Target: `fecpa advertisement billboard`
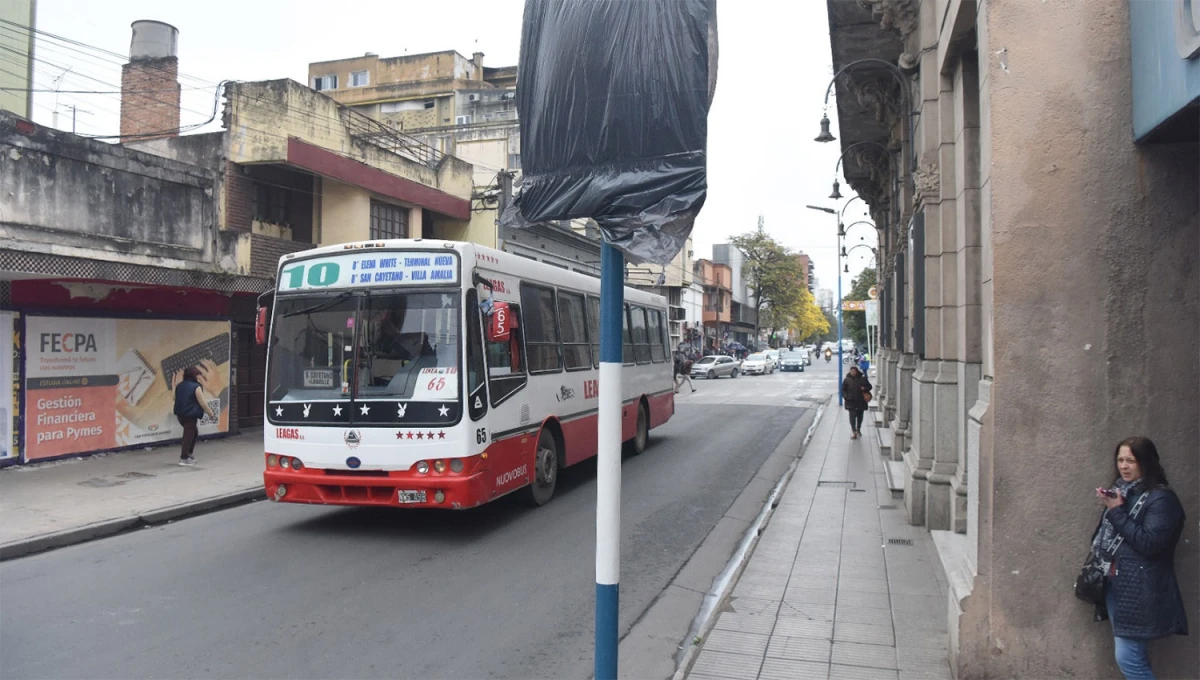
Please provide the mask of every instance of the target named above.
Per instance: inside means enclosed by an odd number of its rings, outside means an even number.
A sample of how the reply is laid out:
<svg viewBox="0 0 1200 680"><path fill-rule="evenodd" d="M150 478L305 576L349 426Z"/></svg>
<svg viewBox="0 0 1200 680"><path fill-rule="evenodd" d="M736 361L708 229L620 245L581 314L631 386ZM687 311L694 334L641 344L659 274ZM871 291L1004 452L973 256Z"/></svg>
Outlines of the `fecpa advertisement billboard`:
<svg viewBox="0 0 1200 680"><path fill-rule="evenodd" d="M174 386L181 378L184 369L194 366L200 370L202 387L218 418L199 421L200 435L228 432L229 385L231 338L229 321L82 318L29 316L26 321L25 461L165 441L182 438L182 428L174 415Z"/></svg>

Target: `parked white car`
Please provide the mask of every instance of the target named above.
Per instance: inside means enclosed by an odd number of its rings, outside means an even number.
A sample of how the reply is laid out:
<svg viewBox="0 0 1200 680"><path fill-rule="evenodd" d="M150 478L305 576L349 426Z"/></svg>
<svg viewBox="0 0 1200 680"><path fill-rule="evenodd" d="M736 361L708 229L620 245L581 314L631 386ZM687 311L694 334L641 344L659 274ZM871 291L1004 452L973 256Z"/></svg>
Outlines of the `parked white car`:
<svg viewBox="0 0 1200 680"><path fill-rule="evenodd" d="M770 362L772 371L778 368L780 357L780 351L777 349L767 349L762 352Z"/></svg>
<svg viewBox="0 0 1200 680"><path fill-rule="evenodd" d="M747 375L760 375L769 374L774 372L774 365L765 353L754 353L747 356L742 363L742 372Z"/></svg>

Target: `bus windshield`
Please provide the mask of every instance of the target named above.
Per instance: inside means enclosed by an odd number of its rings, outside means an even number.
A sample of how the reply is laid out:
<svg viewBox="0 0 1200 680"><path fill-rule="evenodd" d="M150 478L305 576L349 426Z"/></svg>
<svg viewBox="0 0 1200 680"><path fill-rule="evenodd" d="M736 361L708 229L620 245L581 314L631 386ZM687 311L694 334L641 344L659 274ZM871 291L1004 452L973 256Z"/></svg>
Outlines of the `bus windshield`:
<svg viewBox="0 0 1200 680"><path fill-rule="evenodd" d="M414 399L419 376L442 375L457 376L460 348L460 295L456 292L423 292L419 293L393 293L330 297L300 296L278 299L272 331L268 377L268 399L272 401L317 401L358 399ZM457 379L451 379L453 388L440 390L436 399L457 398Z"/></svg>

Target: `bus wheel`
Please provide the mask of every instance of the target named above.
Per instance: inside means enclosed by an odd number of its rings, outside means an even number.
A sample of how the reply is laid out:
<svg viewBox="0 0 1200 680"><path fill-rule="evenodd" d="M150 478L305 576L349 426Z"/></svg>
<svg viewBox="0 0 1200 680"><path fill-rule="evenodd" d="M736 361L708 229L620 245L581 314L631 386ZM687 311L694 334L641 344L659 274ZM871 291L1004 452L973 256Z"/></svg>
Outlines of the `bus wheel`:
<svg viewBox="0 0 1200 680"><path fill-rule="evenodd" d="M531 505L538 506L544 505L550 501L554 494L559 472L559 461L557 441L549 428L543 428L539 436L535 456L535 477L533 481L526 489L526 499Z"/></svg>
<svg viewBox="0 0 1200 680"><path fill-rule="evenodd" d="M639 455L646 449L648 441L648 413L644 403L639 403L638 408L637 420L635 434L634 438L627 442L626 451L632 455Z"/></svg>

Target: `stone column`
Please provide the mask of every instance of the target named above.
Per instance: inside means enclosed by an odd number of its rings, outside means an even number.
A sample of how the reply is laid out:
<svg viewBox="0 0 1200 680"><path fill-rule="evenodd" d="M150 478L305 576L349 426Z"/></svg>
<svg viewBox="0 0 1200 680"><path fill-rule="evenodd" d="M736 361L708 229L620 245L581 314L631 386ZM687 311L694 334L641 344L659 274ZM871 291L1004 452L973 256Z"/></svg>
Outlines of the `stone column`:
<svg viewBox="0 0 1200 680"><path fill-rule="evenodd" d="M958 282L957 172L955 134L956 90L953 76L942 76L936 124L938 139L938 201L936 206L926 206L926 236L928 253L938 253L936 264L927 257L927 266L936 266L937 290L927 292L927 319L937 319L936 330L930 322L927 339L937 333L937 353L929 355L931 362L927 371L932 410L930 415L933 463L927 476L926 514L925 525L932 530L947 530L951 528L952 491L950 485L958 467L958 435L960 407L958 399L958 308L960 297ZM928 219L931 213L937 213L937 221Z"/></svg>
<svg viewBox="0 0 1200 680"><path fill-rule="evenodd" d="M908 480L905 491L905 502L910 522L915 525L927 524L929 477L934 468L936 431L934 427L935 389L941 355L942 246L941 179L939 173L942 138L939 121L942 117L942 99L952 96L952 92L938 72L936 52L930 51L921 56L920 122L916 133L919 161L916 202L924 217L924 252L912 252L912 259L923 258L924 274L922 281L913 279L913 287L924 285L924 309L913 308L911 317L924 313L923 354L917 358L912 378L911 443L904 456ZM932 18L923 16L923 24Z"/></svg>
<svg viewBox="0 0 1200 680"><path fill-rule="evenodd" d="M972 475L968 451L970 410L976 406L982 374L982 246L980 216L980 180L979 73L977 55L973 52L964 52L955 70L955 163L957 180L956 219L958 234L958 305L956 310L958 341L957 383L959 408L957 414L958 459L956 472L952 481L951 528L961 534L967 532L969 495L967 478Z"/></svg>

